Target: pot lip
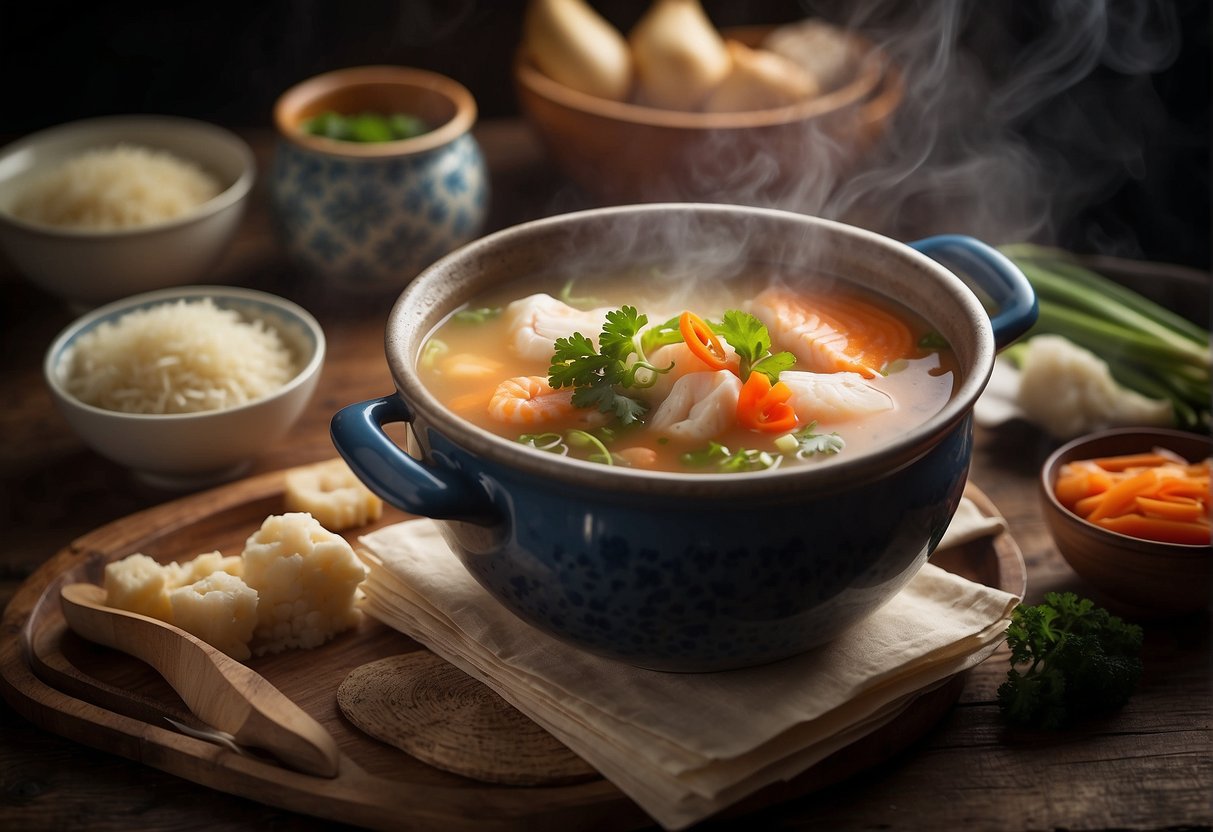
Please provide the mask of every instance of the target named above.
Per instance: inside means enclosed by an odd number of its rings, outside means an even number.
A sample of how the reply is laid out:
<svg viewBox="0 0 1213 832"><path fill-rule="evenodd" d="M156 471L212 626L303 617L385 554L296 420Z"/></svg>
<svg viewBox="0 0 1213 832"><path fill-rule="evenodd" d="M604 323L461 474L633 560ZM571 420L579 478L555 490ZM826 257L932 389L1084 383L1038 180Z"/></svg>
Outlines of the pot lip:
<svg viewBox="0 0 1213 832"><path fill-rule="evenodd" d="M957 276L932 259L901 242L855 226L785 210L710 203L651 203L596 208L543 218L508 227L466 245L431 265L406 287L393 306L385 330L385 352L398 394L423 422L472 454L516 471L521 476L531 475L595 491L629 491L656 495L730 497L757 494L785 495L793 485L799 494L838 489L840 482L849 487L887 476L921 457L970 416L973 405L989 381L995 354L992 326L979 300ZM501 245L505 241L553 226L572 225L625 214L667 214L672 211L730 214L802 223L884 248L927 269L970 313L975 329L974 361L950 399L939 412L882 449L822 466L801 466L725 475L717 474L647 471L609 466L537 452L478 427L454 415L429 392L414 370L413 361L398 344L409 316L418 314L414 299L434 283L447 280L444 269Z"/></svg>
<svg viewBox="0 0 1213 832"><path fill-rule="evenodd" d="M313 76L297 83L280 95L273 108L273 120L280 139L296 147L326 156L369 161L415 156L449 144L471 130L477 119L478 111L475 99L467 88L450 77L428 70L392 65L375 65L342 68ZM390 141L363 143L342 141L306 134L297 128L298 114L306 105L325 94L335 94L356 86L392 87L436 94L449 101L454 111L448 120L413 138Z"/></svg>

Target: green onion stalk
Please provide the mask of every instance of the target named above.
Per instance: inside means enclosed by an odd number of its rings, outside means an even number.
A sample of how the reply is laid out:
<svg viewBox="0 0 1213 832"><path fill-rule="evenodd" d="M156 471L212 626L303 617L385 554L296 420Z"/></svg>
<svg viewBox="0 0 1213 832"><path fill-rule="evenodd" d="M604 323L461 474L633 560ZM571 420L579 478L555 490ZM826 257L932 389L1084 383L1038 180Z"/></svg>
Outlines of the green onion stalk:
<svg viewBox="0 0 1213 832"><path fill-rule="evenodd" d="M1184 429L1206 431L1211 427L1210 367L1213 363L1209 332L1193 322L1126 287L1080 265L1069 254L1061 250L1029 244L1004 245L1000 250L1022 270L1037 294L1040 316L1025 338L1041 334L1057 334L1094 353L1107 362L1114 378L1122 385L1151 398L1168 400L1172 405L1176 424ZM1017 344L1006 353L1015 362L1020 351Z"/></svg>

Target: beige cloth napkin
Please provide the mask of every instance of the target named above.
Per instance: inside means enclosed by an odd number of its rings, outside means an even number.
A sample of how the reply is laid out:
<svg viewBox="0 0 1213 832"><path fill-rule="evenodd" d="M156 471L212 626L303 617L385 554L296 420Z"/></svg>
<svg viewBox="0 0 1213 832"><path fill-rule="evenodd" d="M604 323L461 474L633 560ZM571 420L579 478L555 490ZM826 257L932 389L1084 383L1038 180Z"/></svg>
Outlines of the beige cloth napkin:
<svg viewBox="0 0 1213 832"><path fill-rule="evenodd" d="M640 669L581 651L543 634L513 616L474 581L451 552L430 520L411 520L360 537L360 555L369 567L363 607L369 614L412 637L490 687L590 763L667 829L679 829L705 818L766 785L792 777L898 716L913 699L987 657L1000 644L1017 597L950 574L929 564L888 604L829 644L791 659L755 668L711 674L673 674ZM965 499L941 545L953 545L1006 528L1001 518L988 518Z"/></svg>

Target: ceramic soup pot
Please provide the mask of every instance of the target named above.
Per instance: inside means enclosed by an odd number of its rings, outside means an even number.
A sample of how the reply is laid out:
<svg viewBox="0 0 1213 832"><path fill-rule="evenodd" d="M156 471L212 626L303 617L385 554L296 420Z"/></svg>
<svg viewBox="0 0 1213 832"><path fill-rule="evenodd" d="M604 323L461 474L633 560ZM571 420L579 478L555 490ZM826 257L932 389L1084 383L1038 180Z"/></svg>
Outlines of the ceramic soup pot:
<svg viewBox="0 0 1213 832"><path fill-rule="evenodd" d="M280 137L272 168L271 196L279 237L293 261L335 290L354 295L396 294L425 266L479 234L488 210L488 173L480 148L471 132L478 112L472 95L461 84L436 73L403 67L375 66L339 70L310 78L282 94L273 113ZM330 112L348 116L369 112L383 116L402 114L418 117L433 129L414 137L391 141L357 142L306 133L301 126L310 119Z"/></svg>
<svg viewBox="0 0 1213 832"><path fill-rule="evenodd" d="M787 212L726 205L658 204L598 209L540 220L501 231L460 249L423 272L397 300L386 328L386 352L397 392L345 407L333 417L332 433L337 449L363 481L384 499L408 512L437 519L452 550L495 599L541 631L590 651L643 667L681 671L711 671L760 664L796 654L826 642L888 601L923 565L943 534L960 500L972 453L972 406L988 381L996 350L1022 334L1036 319L1036 300L1027 281L1007 259L978 241L960 236L935 237L908 245L854 227ZM722 251L729 251L737 264L764 263L792 272L823 274L875 290L913 309L952 344L959 367L954 393L943 409L882 448L820 466L790 466L739 475L666 473L606 466L539 452L472 426L441 404L422 383L414 366L423 340L442 319L488 286L565 266L594 272L680 259L728 277L730 268L719 268ZM411 455L389 439L382 426L403 421L411 425ZM992 319L967 284L937 260L962 269L999 310ZM592 294L592 277L576 287Z"/></svg>

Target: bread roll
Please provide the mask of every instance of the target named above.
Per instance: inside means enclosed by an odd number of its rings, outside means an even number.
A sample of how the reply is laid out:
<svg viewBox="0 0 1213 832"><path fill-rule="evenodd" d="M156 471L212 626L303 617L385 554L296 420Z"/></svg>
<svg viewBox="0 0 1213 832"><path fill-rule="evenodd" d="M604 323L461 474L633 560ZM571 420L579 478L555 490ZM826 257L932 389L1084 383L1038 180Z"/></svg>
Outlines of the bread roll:
<svg viewBox="0 0 1213 832"><path fill-rule="evenodd" d="M698 0L658 0L640 20L627 37L634 57L637 80L637 98L640 103L661 108L688 111L698 110L705 99L729 74L733 62L722 38L708 19Z"/></svg>
<svg viewBox="0 0 1213 832"><path fill-rule="evenodd" d="M571 88L590 95L620 101L629 98L632 82L632 57L624 36L583 0L530 0L524 20L524 42L531 57L541 71L555 80Z"/></svg>
<svg viewBox="0 0 1213 832"><path fill-rule="evenodd" d="M729 40L726 45L732 59L732 71L704 102L703 109L712 112L735 112L766 109L784 106L804 100L818 94L819 88L815 79L799 66L785 57L763 49L753 49L737 41Z"/></svg>

